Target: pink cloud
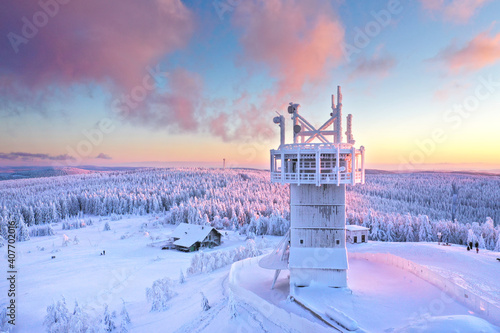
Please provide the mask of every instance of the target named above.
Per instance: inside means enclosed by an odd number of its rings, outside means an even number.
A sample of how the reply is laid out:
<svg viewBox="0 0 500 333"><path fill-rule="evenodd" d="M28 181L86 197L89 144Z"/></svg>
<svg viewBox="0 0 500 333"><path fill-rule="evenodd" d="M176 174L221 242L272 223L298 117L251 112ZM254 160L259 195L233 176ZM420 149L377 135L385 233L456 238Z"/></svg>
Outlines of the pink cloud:
<svg viewBox="0 0 500 333"><path fill-rule="evenodd" d="M232 141L236 140L243 141L251 140L256 142L260 142L275 136L276 132L272 125L272 120L266 110L257 106L248 93L244 92L231 102L226 108L229 112L221 112L217 114L210 119L210 125L209 129L211 133L222 138L225 141Z"/></svg>
<svg viewBox="0 0 500 333"><path fill-rule="evenodd" d="M75 158L67 154L61 155L56 156L43 153L36 153L18 152L4 153L0 152L0 159L9 160L17 160L19 159L27 161L34 160L47 160L58 161L75 160Z"/></svg>
<svg viewBox="0 0 500 333"><path fill-rule="evenodd" d="M50 13L50 10L43 10L38 1L9 1L8 10L0 10L0 30L4 36L10 34L10 40L4 37L0 43L0 70L2 74L0 81L0 97L6 97L4 103L7 108L18 106L22 108L28 105L39 107L45 99L70 92L73 86L98 84L116 96L129 93L136 87L142 85L148 68L154 67L167 55L186 46L195 30L195 17L187 7L179 0L155 0L147 1L125 0L88 0L84 1L70 1L52 8L53 17L42 13ZM187 118L181 111L190 108L190 100L184 96L175 96L179 89L172 85L172 90L163 97L171 109L166 112L172 116L171 122L178 122L182 128L193 128L192 119ZM36 23L44 15L49 18L45 24L40 24L32 34L26 34L27 21ZM175 72L170 79L181 85L188 85L188 74ZM137 107L130 115L137 116L149 105ZM57 4L56 0L42 2ZM23 37L25 42L19 42ZM157 95L156 91L151 95Z"/></svg>
<svg viewBox="0 0 500 333"><path fill-rule="evenodd" d="M196 31L200 31L197 26L198 18L179 0L89 0L69 2L59 6L58 12L25 43L16 44L14 48L6 37L0 41L0 105L0 112L25 111L26 106L39 109L48 101L59 100L82 86L99 86L120 100L112 105L120 117L135 124L161 128L168 126L175 130L190 131L199 130L202 123L211 124L209 131L225 140L245 140L249 138L268 138L276 134L269 117L279 102L282 106L287 100L286 96L298 97L305 85L315 85L328 78L329 71L344 58L340 46L343 40L344 30L331 4L320 0L309 1L287 0L256 0L240 2L232 15L232 23L237 29L238 38L242 48L239 64L248 68L264 67L276 82L274 91L265 91L259 96L249 96L244 93L234 101L225 101L225 110L215 106L216 102L204 96L204 84L200 75L181 69L167 68L165 59L174 52L185 49ZM42 9L37 1L8 1L8 10L0 10L0 31L4 36L11 32L22 36L24 16L30 21ZM163 79L159 89L144 91L144 80L150 66L154 68L161 62L161 68ZM141 98L130 101L130 96L135 94ZM269 109L271 99L278 102Z"/></svg>
<svg viewBox="0 0 500 333"><path fill-rule="evenodd" d="M461 48L457 48L454 44L448 47L442 51L435 57L431 60L444 62L445 64L451 72L457 72L461 70L469 71L478 70L489 65L492 65L500 60L500 33L491 37L487 32L484 32L479 34Z"/></svg>
<svg viewBox="0 0 500 333"><path fill-rule="evenodd" d="M99 159L103 159L110 160L113 158L109 155L104 153L101 153L99 154L94 158Z"/></svg>
<svg viewBox="0 0 500 333"><path fill-rule="evenodd" d="M158 94L152 94L147 100L145 107L138 109L134 109L126 108L122 109L122 115L133 121L136 120L146 125L152 125L155 127L161 127L170 126L179 130L196 130L199 124L198 120L204 116L200 112L200 107L203 96L203 83L201 77L196 74L183 69L177 69L168 74L168 91Z"/></svg>
<svg viewBox="0 0 500 333"><path fill-rule="evenodd" d="M310 1L286 0L253 0L241 2L234 12L232 23L239 29L239 40L243 49L241 60L241 64L250 68L263 65L277 81L276 99L281 99L286 95L291 95L301 92L305 84L313 84L323 81L328 75L328 71L341 61L343 55L340 46L344 37L344 29L330 3L318 0Z"/></svg>
<svg viewBox="0 0 500 333"><path fill-rule="evenodd" d="M439 14L443 16L445 20L454 22L459 23L464 23L468 22L471 17L476 14L476 13L482 6L491 1L492 0L420 0L424 8L425 9L431 12Z"/></svg>

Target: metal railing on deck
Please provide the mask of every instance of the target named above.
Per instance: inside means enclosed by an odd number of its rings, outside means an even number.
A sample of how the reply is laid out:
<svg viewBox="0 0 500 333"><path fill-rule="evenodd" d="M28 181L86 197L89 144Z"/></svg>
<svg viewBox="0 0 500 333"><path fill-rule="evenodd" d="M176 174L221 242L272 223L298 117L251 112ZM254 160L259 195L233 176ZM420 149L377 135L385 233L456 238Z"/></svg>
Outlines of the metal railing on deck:
<svg viewBox="0 0 500 333"><path fill-rule="evenodd" d="M280 183L303 184L338 184L336 183L345 184L352 184L352 172L340 172L339 177L340 181L337 181L337 173L323 173L319 174L313 173L291 173L287 172L282 175L281 169L277 171L271 172L271 181ZM362 172L358 170L354 172L354 183L362 183Z"/></svg>

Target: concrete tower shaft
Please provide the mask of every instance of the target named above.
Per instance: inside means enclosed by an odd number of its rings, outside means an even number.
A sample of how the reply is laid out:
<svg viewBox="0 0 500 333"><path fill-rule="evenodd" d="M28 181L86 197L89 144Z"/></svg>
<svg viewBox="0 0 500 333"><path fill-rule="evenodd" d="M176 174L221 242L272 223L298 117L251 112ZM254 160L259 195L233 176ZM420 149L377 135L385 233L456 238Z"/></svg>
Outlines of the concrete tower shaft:
<svg viewBox="0 0 500 333"><path fill-rule="evenodd" d="M291 273L291 284L297 286L308 286L314 281L332 287L346 287L346 271L348 267L345 243L345 185L326 185L318 186L305 184L301 186L290 184L291 224L291 241L289 266Z"/></svg>

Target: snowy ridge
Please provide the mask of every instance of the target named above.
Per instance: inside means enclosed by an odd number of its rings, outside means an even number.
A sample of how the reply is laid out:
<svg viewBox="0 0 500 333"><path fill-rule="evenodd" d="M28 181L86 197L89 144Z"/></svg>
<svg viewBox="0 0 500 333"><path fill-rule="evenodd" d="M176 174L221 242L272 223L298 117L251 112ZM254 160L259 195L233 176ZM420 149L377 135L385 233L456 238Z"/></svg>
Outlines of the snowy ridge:
<svg viewBox="0 0 500 333"><path fill-rule="evenodd" d="M408 271L436 286L451 296L456 300L462 303L473 310L478 315L496 325L500 325L500 307L496 304L489 301L467 289L466 289L455 283L453 279L446 278L424 266L403 258L387 253L350 253L348 257L355 259L363 259L393 265Z"/></svg>
<svg viewBox="0 0 500 333"><path fill-rule="evenodd" d="M401 243L379 242L369 242L368 244L348 246L349 255L355 252L380 253L390 253L424 266L445 278L452 281L461 287L472 292L493 303L500 307L500 286L498 283L498 276L500 276L500 266L496 258L500 257L500 253L491 251L479 251L479 253L468 252L464 246L440 246L435 243Z"/></svg>

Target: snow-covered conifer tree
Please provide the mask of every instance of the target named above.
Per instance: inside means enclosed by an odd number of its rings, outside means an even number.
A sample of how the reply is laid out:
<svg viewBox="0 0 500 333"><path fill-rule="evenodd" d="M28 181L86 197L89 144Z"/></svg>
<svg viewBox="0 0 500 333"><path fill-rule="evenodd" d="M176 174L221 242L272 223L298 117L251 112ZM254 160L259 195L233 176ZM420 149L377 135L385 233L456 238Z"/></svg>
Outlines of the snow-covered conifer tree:
<svg viewBox="0 0 500 333"><path fill-rule="evenodd" d="M125 306L125 303L122 299L122 308L120 314L122 318L122 324L123 322L127 324L127 327L131 322L131 320L128 312Z"/></svg>
<svg viewBox="0 0 500 333"><path fill-rule="evenodd" d="M23 241L27 241L30 239L29 232L29 231L24 221L24 219L21 215L19 218L19 224L17 234L17 240L22 242Z"/></svg>
<svg viewBox="0 0 500 333"><path fill-rule="evenodd" d="M467 245L472 244L472 247L474 247L477 240L477 239L472 229L469 229L468 232L467 241Z"/></svg>
<svg viewBox="0 0 500 333"><path fill-rule="evenodd" d="M114 317L117 317L115 312L115 316L109 313L108 305L106 303L103 315L103 322L104 330L107 332L112 332L116 327L115 323L114 322Z"/></svg>
<svg viewBox="0 0 500 333"><path fill-rule="evenodd" d="M11 331L14 327L14 326L9 323L9 321L11 318L7 316L7 310L5 306L4 306L0 314L0 332L4 332L7 333Z"/></svg>
<svg viewBox="0 0 500 333"><path fill-rule="evenodd" d="M72 333L76 333L85 332L88 328L88 320L87 315L83 312L79 306L77 301L75 301L75 305L73 313L70 317L68 327L69 325L69 332Z"/></svg>
<svg viewBox="0 0 500 333"><path fill-rule="evenodd" d="M66 304L64 297L60 300L47 307L47 314L45 318L44 323L47 329L47 332L54 333L65 333L69 331L69 321L70 315L68 310Z"/></svg>
<svg viewBox="0 0 500 333"><path fill-rule="evenodd" d="M500 232L497 236L497 239L496 244L494 250L496 252L500 252Z"/></svg>
<svg viewBox="0 0 500 333"><path fill-rule="evenodd" d="M496 234L494 224L494 220L489 217L487 217L485 223L483 223L482 228L482 233L484 237L485 244L485 248L491 250L493 250L495 246Z"/></svg>
<svg viewBox="0 0 500 333"><path fill-rule="evenodd" d="M480 235L478 241L479 248L484 249L485 247L485 241L482 235Z"/></svg>
<svg viewBox="0 0 500 333"><path fill-rule="evenodd" d="M405 235L404 235L406 243L407 242L413 242L415 241L413 224L411 215L409 214L408 213L405 217L405 225L404 231L405 229Z"/></svg>
<svg viewBox="0 0 500 333"><path fill-rule="evenodd" d="M120 325L120 331L118 332L123 333L129 333L129 324L127 324L123 318L124 317L122 317Z"/></svg>
<svg viewBox="0 0 500 333"><path fill-rule="evenodd" d="M473 222L472 225L472 231L473 231L476 238L476 241L479 241L479 238L482 234L482 229L481 225L477 222Z"/></svg>
<svg viewBox="0 0 500 333"><path fill-rule="evenodd" d="M429 219L427 215L421 215L419 218L420 224L418 237L419 235L418 241L421 242L425 242L432 241L433 237L432 231L432 227L429 221Z"/></svg>
<svg viewBox="0 0 500 333"><path fill-rule="evenodd" d="M199 224L206 225L210 225L210 222L207 214L204 214L202 220L203 221Z"/></svg>
<svg viewBox="0 0 500 333"><path fill-rule="evenodd" d="M366 215L363 217L363 221L362 226L369 228L371 228L372 220L372 211L373 210L369 209L367 215Z"/></svg>
<svg viewBox="0 0 500 333"><path fill-rule="evenodd" d="M151 311L164 311L168 309L168 301L177 294L173 289L173 285L172 281L168 278L159 279L154 281L152 287L146 289L146 294L148 302L152 303Z"/></svg>
<svg viewBox="0 0 500 333"><path fill-rule="evenodd" d="M203 311L207 311L211 308L209 304L208 300L205 296L203 292L201 292L202 299L201 302L201 306Z"/></svg>
<svg viewBox="0 0 500 333"><path fill-rule="evenodd" d="M372 220L370 231L370 239L375 241L379 241L380 240L379 236L380 232L379 227L379 219L376 217L372 217L373 222Z"/></svg>
<svg viewBox="0 0 500 333"><path fill-rule="evenodd" d="M386 227L386 236L387 242L394 242L395 240L395 236L394 225L392 221L388 221Z"/></svg>
<svg viewBox="0 0 500 333"><path fill-rule="evenodd" d="M8 227L6 219L2 218L0 218L0 234L4 239L8 239Z"/></svg>
<svg viewBox="0 0 500 333"><path fill-rule="evenodd" d="M111 229L108 221L106 221L105 225L103 230L106 231L112 230Z"/></svg>
<svg viewBox="0 0 500 333"><path fill-rule="evenodd" d="M248 239L246 242L245 253L246 251L245 256L247 258L255 257L259 255L260 255L260 251L259 251L255 242L253 239Z"/></svg>

